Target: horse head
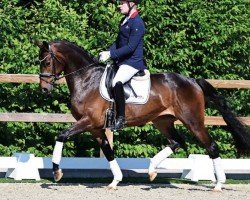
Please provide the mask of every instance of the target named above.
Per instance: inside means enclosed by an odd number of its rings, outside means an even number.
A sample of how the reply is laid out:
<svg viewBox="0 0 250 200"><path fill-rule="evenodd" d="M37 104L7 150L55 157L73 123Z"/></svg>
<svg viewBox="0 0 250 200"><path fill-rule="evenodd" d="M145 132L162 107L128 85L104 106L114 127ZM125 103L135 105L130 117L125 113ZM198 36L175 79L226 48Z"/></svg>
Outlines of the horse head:
<svg viewBox="0 0 250 200"><path fill-rule="evenodd" d="M54 43L49 43L44 41L42 42L38 42L36 43L37 45L40 49L39 55L40 65L40 72L39 76L40 80L40 86L43 92L47 92L48 93L52 91L53 87L54 84L56 80L60 79L60 75L64 70L66 64L64 60L64 56L58 50L58 46Z"/></svg>
<svg viewBox="0 0 250 200"><path fill-rule="evenodd" d="M94 58L89 55L86 51L74 44L64 40L56 40L49 43L44 41L45 42L36 42L36 44L40 49L39 57L40 63L40 86L43 92L50 92L53 88L54 82L64 77L68 78L68 76L72 75L76 75L76 72L81 73L82 78L84 73L88 68L89 68L98 64ZM62 72L64 72L64 76L60 76Z"/></svg>

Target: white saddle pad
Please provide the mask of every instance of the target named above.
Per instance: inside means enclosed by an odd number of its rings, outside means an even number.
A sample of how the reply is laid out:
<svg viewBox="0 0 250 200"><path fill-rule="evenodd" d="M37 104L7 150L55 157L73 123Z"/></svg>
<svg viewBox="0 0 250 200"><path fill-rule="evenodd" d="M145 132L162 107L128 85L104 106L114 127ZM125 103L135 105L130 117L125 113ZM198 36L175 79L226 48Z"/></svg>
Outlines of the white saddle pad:
<svg viewBox="0 0 250 200"><path fill-rule="evenodd" d="M141 77L133 77L130 82L133 89L136 95L134 95L134 94L130 88L126 87L124 87L124 92L128 94L129 94L129 96L126 100L125 102L127 103L140 104L144 104L148 101L151 84L150 79L150 74L148 70L143 70L145 71L145 75ZM99 88L100 93L103 98L108 101L113 101L115 100L111 99L108 93L107 89L105 85L106 76L107 72L107 68L110 66L107 66L102 76Z"/></svg>

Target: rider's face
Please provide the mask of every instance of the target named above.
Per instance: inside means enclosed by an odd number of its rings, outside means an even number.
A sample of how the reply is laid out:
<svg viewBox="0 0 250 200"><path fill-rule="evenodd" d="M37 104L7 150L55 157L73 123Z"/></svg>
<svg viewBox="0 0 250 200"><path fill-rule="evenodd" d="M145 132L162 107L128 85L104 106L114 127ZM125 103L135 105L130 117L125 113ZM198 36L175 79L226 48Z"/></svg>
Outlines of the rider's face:
<svg viewBox="0 0 250 200"><path fill-rule="evenodd" d="M129 10L128 2L130 4L133 2L121 1L120 0L120 4L118 6L120 10L121 13L124 14L128 14Z"/></svg>

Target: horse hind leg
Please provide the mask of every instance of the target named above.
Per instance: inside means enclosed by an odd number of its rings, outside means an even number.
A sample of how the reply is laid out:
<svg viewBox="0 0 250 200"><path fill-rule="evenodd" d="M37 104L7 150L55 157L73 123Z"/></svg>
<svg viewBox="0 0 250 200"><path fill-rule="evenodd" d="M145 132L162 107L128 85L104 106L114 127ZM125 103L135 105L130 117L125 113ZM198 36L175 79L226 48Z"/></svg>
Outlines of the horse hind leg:
<svg viewBox="0 0 250 200"><path fill-rule="evenodd" d="M170 116L164 115L166 116L161 116L154 120L153 121L154 126L168 139L169 145L159 152L152 158L150 159L150 163L148 171L148 173L150 181L152 181L156 178L157 174L156 168L162 161L168 157L180 147L180 143L183 144L184 142L178 134L178 138L177 136L177 132L174 127L174 122L175 120L176 119L171 116Z"/></svg>
<svg viewBox="0 0 250 200"><path fill-rule="evenodd" d="M221 159L219 156L219 150L217 145L214 141L210 136L207 131L204 124L204 117L203 115L199 115L199 112L194 112L188 112L190 113L194 113L190 116L183 118L183 117L180 119L183 123L194 135L202 145L207 151L209 155L213 162L213 165L217 180L217 183L214 189L214 191L222 191L221 188L222 184L225 183L226 179L225 173L223 168L222 166Z"/></svg>

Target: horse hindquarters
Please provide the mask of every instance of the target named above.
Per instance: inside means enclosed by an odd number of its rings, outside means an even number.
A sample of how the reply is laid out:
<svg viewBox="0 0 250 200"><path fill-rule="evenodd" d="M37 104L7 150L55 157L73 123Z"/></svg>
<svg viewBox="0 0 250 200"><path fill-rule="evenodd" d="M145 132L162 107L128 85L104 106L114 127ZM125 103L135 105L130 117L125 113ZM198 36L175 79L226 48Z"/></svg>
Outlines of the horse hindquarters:
<svg viewBox="0 0 250 200"><path fill-rule="evenodd" d="M229 106L227 105L226 101L223 97L218 95L214 87L204 79L197 79L196 81L198 84L202 89L204 93L206 100L209 101L213 102L221 114L229 129L232 134L235 141L235 145L239 153L250 154L250 135L246 130L243 125L236 117Z"/></svg>

